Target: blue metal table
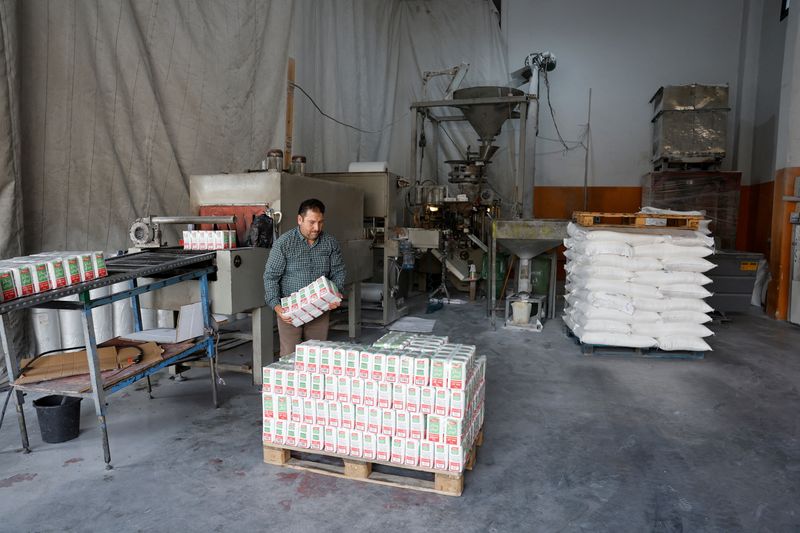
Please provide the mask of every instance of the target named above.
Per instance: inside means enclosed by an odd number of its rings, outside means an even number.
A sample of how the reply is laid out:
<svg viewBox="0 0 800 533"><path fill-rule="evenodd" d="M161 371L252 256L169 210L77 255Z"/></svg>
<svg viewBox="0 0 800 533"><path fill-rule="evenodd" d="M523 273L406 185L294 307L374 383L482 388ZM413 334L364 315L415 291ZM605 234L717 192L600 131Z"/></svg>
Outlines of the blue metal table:
<svg viewBox="0 0 800 533"><path fill-rule="evenodd" d="M106 395L114 393L171 365L204 357L210 360L213 404L218 407L215 340L210 310L209 289L209 276L217 271L213 263L215 253L188 253L179 249L159 249L110 258L106 261L109 276L1 303L0 304L0 342L3 349L10 383L12 383L23 449L28 454L30 447L23 408L25 391L44 392L69 396L90 397L93 401L102 435L103 454L107 470L112 468L106 420ZM141 365L132 364L114 375L114 379L105 380L101 371L92 315L92 309L130 298L134 313L134 326L136 331L142 331L142 322L139 295L182 282L199 279L204 325L204 335L189 342L167 345L160 361ZM5 315L10 312L34 307L77 310L81 311L89 374L73 379L68 378L33 384L16 384L20 371L17 355L10 352L6 327ZM131 280L132 288L104 297L91 300L89 290ZM137 278L160 276L156 281L139 286ZM65 301L59 299L76 294L80 296L78 301ZM127 345L112 340L105 344Z"/></svg>

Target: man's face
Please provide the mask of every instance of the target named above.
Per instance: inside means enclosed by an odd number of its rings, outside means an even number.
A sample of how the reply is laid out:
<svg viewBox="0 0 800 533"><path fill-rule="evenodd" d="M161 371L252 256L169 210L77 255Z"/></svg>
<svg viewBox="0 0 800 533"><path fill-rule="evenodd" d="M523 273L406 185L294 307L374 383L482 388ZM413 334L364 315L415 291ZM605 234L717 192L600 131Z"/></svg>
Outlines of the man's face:
<svg viewBox="0 0 800 533"><path fill-rule="evenodd" d="M303 215L298 215L297 220L300 231L307 240L316 241L323 229L324 223L324 215L317 210L312 210L308 209Z"/></svg>

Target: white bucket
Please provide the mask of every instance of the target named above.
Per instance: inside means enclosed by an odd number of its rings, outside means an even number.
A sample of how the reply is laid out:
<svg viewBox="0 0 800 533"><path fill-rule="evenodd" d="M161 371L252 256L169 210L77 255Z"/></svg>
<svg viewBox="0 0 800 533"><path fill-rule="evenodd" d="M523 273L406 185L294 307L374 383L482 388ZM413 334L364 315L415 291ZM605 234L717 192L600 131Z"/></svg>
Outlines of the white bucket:
<svg viewBox="0 0 800 533"><path fill-rule="evenodd" d="M52 309L47 309L33 308L30 315L35 336L37 354L53 351L60 350L62 346L62 342L61 335L58 310Z"/></svg>
<svg viewBox="0 0 800 533"><path fill-rule="evenodd" d="M513 323L523 325L527 325L530 320L531 310L532 306L530 302L520 301L511 302Z"/></svg>

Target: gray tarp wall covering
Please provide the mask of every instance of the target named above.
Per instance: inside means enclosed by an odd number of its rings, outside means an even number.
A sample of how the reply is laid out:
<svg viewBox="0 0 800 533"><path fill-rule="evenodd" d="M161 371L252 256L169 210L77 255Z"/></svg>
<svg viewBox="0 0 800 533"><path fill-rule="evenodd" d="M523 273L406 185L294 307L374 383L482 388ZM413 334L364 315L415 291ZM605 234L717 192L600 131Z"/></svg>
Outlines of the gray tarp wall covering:
<svg viewBox="0 0 800 533"><path fill-rule="evenodd" d="M111 251L128 247L127 228L135 218L149 214L186 214L188 207L188 176L193 173L230 172L255 167L270 146L283 144L286 70L293 5L290 0L269 2L256 0L210 1L163 1L27 0L16 3L19 38L18 68L21 81L20 118L26 251L96 249Z"/></svg>

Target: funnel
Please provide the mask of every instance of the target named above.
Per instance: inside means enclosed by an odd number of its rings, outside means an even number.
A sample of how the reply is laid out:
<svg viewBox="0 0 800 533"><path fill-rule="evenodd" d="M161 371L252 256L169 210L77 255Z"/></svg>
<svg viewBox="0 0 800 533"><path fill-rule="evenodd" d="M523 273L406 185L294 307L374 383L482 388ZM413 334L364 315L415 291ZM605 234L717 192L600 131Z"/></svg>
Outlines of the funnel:
<svg viewBox="0 0 800 533"><path fill-rule="evenodd" d="M504 122L509 118L518 104L514 103L484 104L474 104L459 106L465 117L478 134L481 141L488 144L498 135ZM454 100L516 96L523 96L524 92L518 89L501 86L480 86L460 89L453 92Z"/></svg>

